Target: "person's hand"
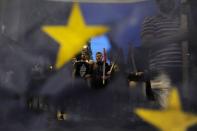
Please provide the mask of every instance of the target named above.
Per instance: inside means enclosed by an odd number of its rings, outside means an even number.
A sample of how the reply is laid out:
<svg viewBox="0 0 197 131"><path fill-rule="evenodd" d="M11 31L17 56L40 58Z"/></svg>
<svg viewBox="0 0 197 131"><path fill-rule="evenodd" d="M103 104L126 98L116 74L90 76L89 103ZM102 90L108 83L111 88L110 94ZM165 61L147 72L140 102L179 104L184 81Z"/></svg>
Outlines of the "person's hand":
<svg viewBox="0 0 197 131"><path fill-rule="evenodd" d="M94 64L94 61L93 60L89 60L89 62L88 63L92 65Z"/></svg>
<svg viewBox="0 0 197 131"><path fill-rule="evenodd" d="M139 76L143 75L145 73L143 72L136 72L136 75Z"/></svg>
<svg viewBox="0 0 197 131"><path fill-rule="evenodd" d="M137 83L133 81L129 81L129 87L133 88L136 87Z"/></svg>
<svg viewBox="0 0 197 131"><path fill-rule="evenodd" d="M111 71L109 71L108 70L107 75L111 75Z"/></svg>
<svg viewBox="0 0 197 131"><path fill-rule="evenodd" d="M78 60L76 58L72 58L72 62L73 64Z"/></svg>
<svg viewBox="0 0 197 131"><path fill-rule="evenodd" d="M88 73L86 76L85 74L85 79L87 79L91 77L90 73L89 75Z"/></svg>
<svg viewBox="0 0 197 131"><path fill-rule="evenodd" d="M105 80L108 79L109 79L110 76L105 76L107 75L100 77Z"/></svg>

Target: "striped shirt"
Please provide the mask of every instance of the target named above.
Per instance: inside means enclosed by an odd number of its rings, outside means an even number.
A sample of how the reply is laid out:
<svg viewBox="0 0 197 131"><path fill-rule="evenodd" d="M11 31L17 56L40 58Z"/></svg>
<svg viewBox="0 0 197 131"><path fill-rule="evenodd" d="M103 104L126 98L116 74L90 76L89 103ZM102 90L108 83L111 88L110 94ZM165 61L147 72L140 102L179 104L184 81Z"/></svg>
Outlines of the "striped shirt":
<svg viewBox="0 0 197 131"><path fill-rule="evenodd" d="M149 69L157 71L164 70L169 69L167 68L181 67L182 63L182 53L181 44L179 43L168 43L164 46L162 46L158 48L150 48L149 61ZM178 31L180 27L180 19L175 17L174 18L166 17L160 15L156 15L158 16L149 17L144 20L142 31L142 35L141 33L142 38L143 38L148 35L151 35L158 39L161 38L166 38L164 37L175 35Z"/></svg>

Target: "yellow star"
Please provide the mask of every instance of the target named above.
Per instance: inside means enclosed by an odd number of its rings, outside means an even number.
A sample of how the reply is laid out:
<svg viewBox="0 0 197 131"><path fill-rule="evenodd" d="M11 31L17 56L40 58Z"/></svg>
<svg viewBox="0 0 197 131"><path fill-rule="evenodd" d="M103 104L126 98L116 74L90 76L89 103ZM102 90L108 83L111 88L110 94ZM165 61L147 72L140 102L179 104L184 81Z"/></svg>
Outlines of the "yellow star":
<svg viewBox="0 0 197 131"><path fill-rule="evenodd" d="M44 26L43 25L42 30L50 36L57 42L60 44L59 51L58 53L55 67L58 69L60 68L67 62L77 54L83 47L89 39L95 36L104 34L105 33L108 31L108 28L104 26L88 26L86 25L80 10L79 4L75 3L73 6L72 11L70 17L66 26Z"/></svg>
<svg viewBox="0 0 197 131"><path fill-rule="evenodd" d="M190 113L187 113L182 111L179 99L179 97L178 93L176 89L173 89L169 97L168 102L168 106L166 109L162 110L158 110L140 109L136 109L135 112L136 113L144 120L150 123L158 128L163 131L186 131L188 127L193 126L191 125L197 124L197 116Z"/></svg>

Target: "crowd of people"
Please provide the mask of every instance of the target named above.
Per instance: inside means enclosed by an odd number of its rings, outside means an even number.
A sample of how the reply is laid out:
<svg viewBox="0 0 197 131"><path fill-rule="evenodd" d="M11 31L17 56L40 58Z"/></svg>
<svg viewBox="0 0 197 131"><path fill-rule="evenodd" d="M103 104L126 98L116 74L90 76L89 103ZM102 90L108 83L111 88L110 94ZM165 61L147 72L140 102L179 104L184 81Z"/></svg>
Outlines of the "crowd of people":
<svg viewBox="0 0 197 131"><path fill-rule="evenodd" d="M162 108L167 108L168 104L167 98L168 98L171 88L177 86L182 98L184 93L182 84L184 72L183 73L184 63L183 57L187 57L185 56L188 55L183 53L183 41L188 41L187 34L185 34L186 30L183 28L182 30L183 23L181 23L180 3L175 0L155 0L158 6L160 11L157 15L145 18L142 26L141 31L142 48L146 50L149 53L147 59L147 69L140 72L135 71L131 72L125 76L129 82L130 86L132 86L133 82L145 82L146 86L146 94L149 100L153 100ZM110 82L114 74L117 70L118 65L112 63L108 64L106 60L106 53L104 49L103 53L101 52L96 52L96 59L95 61L91 59L89 52L86 46L76 58L73 58L73 68L72 75L73 79L82 79L86 81L88 87L95 89L101 89L106 87ZM192 70L196 70L196 62L193 62L194 66L193 66ZM196 55L192 57L192 61L196 61ZM196 42L196 38L192 38L192 42ZM192 48L193 52L196 53L196 48ZM63 116L61 112L59 116ZM194 72L193 75L197 75ZM195 46L196 44L191 45Z"/></svg>
<svg viewBox="0 0 197 131"><path fill-rule="evenodd" d="M106 58L102 52L97 52L96 55L96 61L91 60L87 51L82 51L80 54L80 58L74 58L73 61L73 71L72 75L74 79L82 78L83 79L87 81L88 86L92 88L99 89L105 87L110 80L112 76L112 72L114 71L114 64L109 64L106 62Z"/></svg>

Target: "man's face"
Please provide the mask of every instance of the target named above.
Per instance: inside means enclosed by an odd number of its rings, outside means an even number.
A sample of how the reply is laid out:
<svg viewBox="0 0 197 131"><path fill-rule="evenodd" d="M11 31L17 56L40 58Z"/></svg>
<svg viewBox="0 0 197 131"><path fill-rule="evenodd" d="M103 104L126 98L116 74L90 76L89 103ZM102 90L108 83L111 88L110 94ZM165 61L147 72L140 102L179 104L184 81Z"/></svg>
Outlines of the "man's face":
<svg viewBox="0 0 197 131"><path fill-rule="evenodd" d="M156 0L156 2L161 12L165 13L169 13L174 9L176 4L176 0Z"/></svg>
<svg viewBox="0 0 197 131"><path fill-rule="evenodd" d="M88 49L87 48L83 48L82 51L82 52L87 53L88 51Z"/></svg>
<svg viewBox="0 0 197 131"><path fill-rule="evenodd" d="M96 54L96 61L98 62L102 61L102 54Z"/></svg>
<svg viewBox="0 0 197 131"><path fill-rule="evenodd" d="M84 60L86 60L86 54L81 53L83 54L81 54L81 59Z"/></svg>

